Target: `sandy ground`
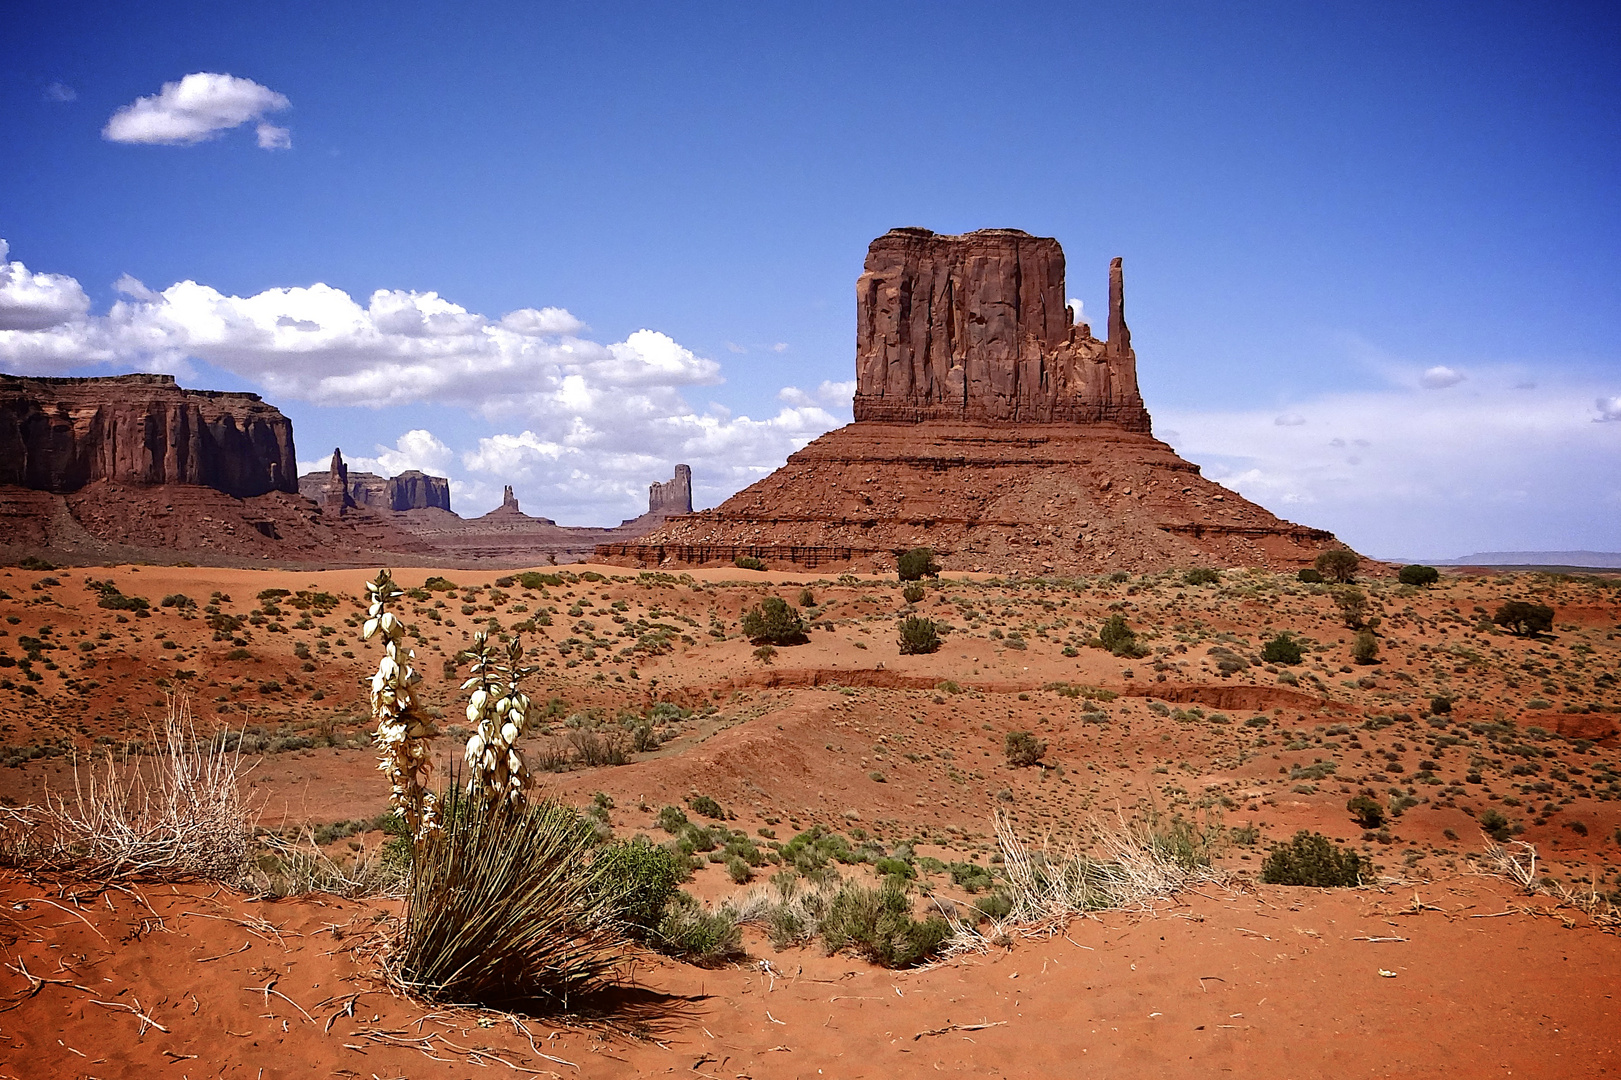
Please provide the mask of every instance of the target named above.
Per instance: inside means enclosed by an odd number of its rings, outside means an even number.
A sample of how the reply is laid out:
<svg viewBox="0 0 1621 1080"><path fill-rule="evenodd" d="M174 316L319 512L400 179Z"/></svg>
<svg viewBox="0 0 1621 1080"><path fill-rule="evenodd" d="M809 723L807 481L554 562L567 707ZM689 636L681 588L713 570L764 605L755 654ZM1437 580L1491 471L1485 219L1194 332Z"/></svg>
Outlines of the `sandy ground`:
<svg viewBox="0 0 1621 1080"><path fill-rule="evenodd" d="M640 576L615 567L575 567L555 584L495 586L495 574L398 569L407 587L440 573L458 585L407 603L427 699L444 713L444 759L455 754L459 674L444 667L478 627L523 628L540 670L532 696L559 699L555 717L528 745L568 753L569 717L592 717L610 732L617 716L669 701L688 712L659 722L660 747L618 765L545 774L546 791L583 806L603 792L617 833L651 832L659 807L707 794L729 810L729 826L782 841L815 824L942 859L995 865L992 812L1004 811L1027 836L1065 835L1093 818L1184 816L1227 827L1231 838L1216 862L1230 884L1183 895L1171 906L1074 922L1066 934L917 972L888 972L814 947L777 952L750 931L748 962L712 971L645 955L609 1026L530 1020L534 1044L506 1020L429 1010L387 994L375 977L379 900L255 900L222 889L154 884L99 890L9 876L0 913L0 1076L474 1075L473 1046L542 1075L862 1076L952 1072L1003 1076L1244 1072L1255 1076L1606 1075L1616 1043L1617 937L1580 912L1472 872L1481 816L1493 808L1537 848L1549 880L1603 894L1617 889L1621 816L1616 679L1621 603L1612 581L1539 575L1450 576L1428 590L1362 581L1380 637L1379 663L1358 665L1332 595L1278 575L1227 571L1220 586L1187 586L1176 576L1050 583L955 576L909 607L893 581L736 571ZM76 759L149 738L171 692L187 695L200 727L244 736L246 783L265 826L369 819L386 808L366 730L361 684L376 656L357 636L361 571L294 572L142 566L0 575L0 799L18 805L73 788ZM1255 884L1267 847L1306 827L1370 857L1381 884L1331 892ZM737 628L742 612L768 594L799 603L809 588L809 640L761 661ZM1553 605L1555 633L1527 640L1496 632L1482 618L1509 597ZM894 624L911 611L951 626L936 654L900 656ZM1150 655L1129 661L1085 644L1116 610L1139 632ZM1405 805L1383 831L1359 828L1344 804L1361 790ZM1002 750L1012 730L1046 741L1045 768L1011 768ZM1308 642L1303 664L1266 665L1258 652L1280 630ZM737 889L720 866L705 866L687 888L712 901ZM97 604L108 591L149 601L151 615ZM333 848L341 856L381 841L372 831Z"/></svg>

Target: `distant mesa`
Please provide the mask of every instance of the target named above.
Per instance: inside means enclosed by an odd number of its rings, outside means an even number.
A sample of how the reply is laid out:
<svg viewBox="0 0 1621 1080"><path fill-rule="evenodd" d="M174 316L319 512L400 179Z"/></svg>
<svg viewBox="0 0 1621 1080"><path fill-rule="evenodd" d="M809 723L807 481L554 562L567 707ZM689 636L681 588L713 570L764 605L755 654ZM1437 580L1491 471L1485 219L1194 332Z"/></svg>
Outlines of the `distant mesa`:
<svg viewBox="0 0 1621 1080"><path fill-rule="evenodd" d="M0 484L65 494L99 481L140 485L196 485L210 487L238 498L252 498L274 491L297 492L291 421L257 394L185 390L169 375L133 374L102 378L34 378L0 375Z"/></svg>
<svg viewBox="0 0 1621 1080"><path fill-rule="evenodd" d="M750 555L774 566L892 571L897 554L916 546L932 546L948 570L1044 573L1077 573L1210 564L1298 567L1336 543L1331 533L1289 523L1201 476L1198 467L1152 436L1126 319L1122 260L1110 263L1107 340L1098 340L1065 303L1065 259L1057 240L996 228L956 236L905 227L873 240L857 284L855 422L823 436L789 457L782 468L711 510L675 517L639 540L603 545L597 557L631 566L715 565Z"/></svg>
<svg viewBox="0 0 1621 1080"><path fill-rule="evenodd" d="M432 476L417 470L408 470L390 478L367 472L350 472L342 459L341 449L335 449L332 464L327 472L312 472L299 477L298 488L300 494L324 506L361 507L383 511L401 511L434 507L451 511L449 478Z"/></svg>

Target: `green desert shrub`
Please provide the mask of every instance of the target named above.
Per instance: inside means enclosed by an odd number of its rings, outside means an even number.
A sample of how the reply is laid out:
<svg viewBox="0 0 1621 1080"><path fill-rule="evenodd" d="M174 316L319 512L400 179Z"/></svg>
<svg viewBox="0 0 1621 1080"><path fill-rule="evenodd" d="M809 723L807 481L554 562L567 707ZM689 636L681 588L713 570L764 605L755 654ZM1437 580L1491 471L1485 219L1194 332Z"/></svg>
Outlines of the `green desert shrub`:
<svg viewBox="0 0 1621 1080"><path fill-rule="evenodd" d="M941 646L937 625L933 620L918 616L909 616L899 623L898 633L900 654L904 655L933 653Z"/></svg>
<svg viewBox="0 0 1621 1080"><path fill-rule="evenodd" d="M1385 812L1383 804L1369 791L1365 791L1352 797L1347 803L1347 808L1356 823L1365 829L1377 829L1384 824Z"/></svg>
<svg viewBox="0 0 1621 1080"><path fill-rule="evenodd" d="M1354 587L1347 587L1334 591L1334 601L1340 612L1344 625L1350 629L1359 629L1364 625L1370 609L1368 598L1361 589Z"/></svg>
<svg viewBox="0 0 1621 1080"><path fill-rule="evenodd" d="M1440 576L1439 572L1435 567L1418 564L1410 564L1401 567L1398 573L1398 580L1401 584L1413 586L1426 586L1438 583Z"/></svg>
<svg viewBox="0 0 1621 1080"><path fill-rule="evenodd" d="M745 613L742 619L743 634L756 644L788 645L806 641L806 636L803 621L795 608L779 597L768 597Z"/></svg>
<svg viewBox="0 0 1621 1080"><path fill-rule="evenodd" d="M1492 617L1492 622L1518 636L1534 636L1551 631L1555 614L1554 609L1545 605L1513 600L1502 603Z"/></svg>
<svg viewBox="0 0 1621 1080"><path fill-rule="evenodd" d="M683 890L675 893L665 910L656 931L649 940L661 951L699 965L718 965L743 954L741 928L734 915L725 909L707 911L699 901Z"/></svg>
<svg viewBox="0 0 1621 1080"><path fill-rule="evenodd" d="M1510 819L1495 807L1489 807L1479 815L1477 822L1482 832L1497 842L1506 842L1513 834L1513 825Z"/></svg>
<svg viewBox="0 0 1621 1080"><path fill-rule="evenodd" d="M851 883L846 885L834 896L821 923L824 946L829 955L848 949L883 967L902 968L922 962L937 950L951 931L944 919L932 916L923 920L913 919L911 894L902 881L889 876L875 889Z"/></svg>
<svg viewBox="0 0 1621 1080"><path fill-rule="evenodd" d="M754 556L740 555L734 558L734 564L737 568L751 570L762 571L766 569L766 564L760 559Z"/></svg>
<svg viewBox="0 0 1621 1080"><path fill-rule="evenodd" d="M1220 583L1221 578L1220 572L1211 568L1194 568L1187 570L1183 576L1184 583L1189 586L1197 586Z"/></svg>
<svg viewBox="0 0 1621 1080"><path fill-rule="evenodd" d="M1101 628L1098 635L1103 647L1117 656L1133 658L1143 657L1148 651L1138 644L1136 632L1132 630L1123 615L1118 612L1110 615Z"/></svg>
<svg viewBox="0 0 1621 1080"><path fill-rule="evenodd" d="M600 849L595 858L599 879L599 897L622 925L635 936L646 938L656 929L685 872L683 861L676 853L641 835L631 839L611 843Z"/></svg>
<svg viewBox="0 0 1621 1080"><path fill-rule="evenodd" d="M919 581L925 577L937 577L940 568L934 561L932 549L927 547L916 547L900 555L897 560L897 571L900 581Z"/></svg>
<svg viewBox="0 0 1621 1080"><path fill-rule="evenodd" d="M1322 887L1354 886L1360 883L1364 862L1355 852L1340 847L1319 833L1300 830L1289 843L1275 844L1262 867L1262 881L1269 884Z"/></svg>
<svg viewBox="0 0 1621 1080"><path fill-rule="evenodd" d="M713 820L725 820L727 816L725 809L712 797L705 795L698 795L688 800L688 805L695 813Z"/></svg>
<svg viewBox="0 0 1621 1080"><path fill-rule="evenodd" d="M1316 584L1322 584L1325 580L1321 572L1313 568L1301 568L1297 574L1297 578L1301 583Z"/></svg>
<svg viewBox="0 0 1621 1080"><path fill-rule="evenodd" d="M1047 744L1026 731L1011 731L1006 734L1004 741L1004 750L1007 763L1011 766L1017 768L1032 766L1038 764L1046 752Z"/></svg>
<svg viewBox="0 0 1621 1080"><path fill-rule="evenodd" d="M903 600L909 604L915 604L923 600L926 594L924 586L915 582L907 584L902 591Z"/></svg>
<svg viewBox="0 0 1621 1080"><path fill-rule="evenodd" d="M1282 632L1264 644L1261 654L1263 661L1274 664L1290 665L1299 664L1304 656L1301 643L1287 632Z"/></svg>
<svg viewBox="0 0 1621 1080"><path fill-rule="evenodd" d="M1357 632L1353 645L1352 654L1356 663L1363 665L1370 665L1378 662L1379 646L1377 639L1372 630L1368 629L1362 629Z"/></svg>
<svg viewBox="0 0 1621 1080"><path fill-rule="evenodd" d="M684 812L678 807L671 805L665 805L659 812L657 819L658 826L664 831L673 835L679 833L683 827L689 824L689 820Z"/></svg>
<svg viewBox="0 0 1621 1080"><path fill-rule="evenodd" d="M1315 561L1315 569L1328 580L1347 585L1353 581L1360 562L1359 557L1353 552L1342 548L1320 552Z"/></svg>

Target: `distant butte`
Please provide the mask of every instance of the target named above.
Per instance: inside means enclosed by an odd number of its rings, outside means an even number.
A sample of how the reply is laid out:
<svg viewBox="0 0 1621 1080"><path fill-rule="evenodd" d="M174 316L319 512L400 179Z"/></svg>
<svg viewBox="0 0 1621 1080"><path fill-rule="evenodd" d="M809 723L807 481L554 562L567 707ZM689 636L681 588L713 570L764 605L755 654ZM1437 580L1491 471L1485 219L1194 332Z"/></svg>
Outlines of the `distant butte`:
<svg viewBox="0 0 1621 1080"><path fill-rule="evenodd" d="M601 545L597 557L629 566L714 565L751 555L775 566L892 571L897 554L916 546L932 546L947 570L1076 573L1218 564L1289 568L1307 565L1325 548L1338 545L1331 533L1287 522L1200 475L1198 467L1152 436L1125 317L1122 260L1110 263L1108 340L1097 340L1065 304L1065 261L1058 241L1008 229L981 230L956 237L908 227L873 240L857 285L855 423L828 433L791 456L783 467L712 510L678 517L637 541Z"/></svg>

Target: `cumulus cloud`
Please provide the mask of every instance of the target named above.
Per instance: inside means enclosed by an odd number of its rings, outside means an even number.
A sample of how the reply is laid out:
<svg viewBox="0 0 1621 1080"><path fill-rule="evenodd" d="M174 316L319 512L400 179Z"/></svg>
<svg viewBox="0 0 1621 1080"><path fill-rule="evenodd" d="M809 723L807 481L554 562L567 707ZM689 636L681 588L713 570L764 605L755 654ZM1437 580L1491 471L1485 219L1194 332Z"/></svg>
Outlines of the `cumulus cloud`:
<svg viewBox="0 0 1621 1080"><path fill-rule="evenodd" d="M1288 413L1277 416L1273 421L1274 425L1284 427L1301 426L1308 422L1305 417L1297 413Z"/></svg>
<svg viewBox="0 0 1621 1080"><path fill-rule="evenodd" d="M31 275L15 263L12 275L47 281L55 304L33 295L19 329L0 330L0 368L24 374L61 374L97 364L185 373L189 359L200 360L257 384L272 401L302 400L324 405L383 408L429 404L465 408L504 431L458 453L424 428L405 433L394 447L346 457L358 469L392 475L409 467L452 478L458 509L481 510L480 500L498 501L500 483L524 485L525 504L548 516L599 523L604 506L628 516L645 508L647 483L668 477L676 461L693 465L700 490L714 502L771 470L793 451L846 419L854 383L825 381L813 391L786 390L776 415L757 420L712 402L700 411L686 403L684 389L720 383L720 366L657 330L642 329L613 344L591 341L582 322L562 307L524 308L490 319L431 292L377 290L364 303L327 284L272 289L241 298L189 280L156 291L126 273L114 286L121 297L105 315L90 315L88 301L73 278ZM477 475L470 483L457 477L458 469ZM302 471L326 467L319 458Z"/></svg>
<svg viewBox="0 0 1621 1080"><path fill-rule="evenodd" d="M1420 377L1420 384L1427 389L1442 389L1452 387L1464 381L1465 375L1449 367L1437 365L1426 369Z"/></svg>
<svg viewBox="0 0 1621 1080"><path fill-rule="evenodd" d="M43 92L43 96L46 101L58 103L67 103L75 101L78 96L76 91L70 86L58 80L49 84Z"/></svg>
<svg viewBox="0 0 1621 1080"><path fill-rule="evenodd" d="M21 261L7 262L9 244L0 239L0 351L4 348L4 336L10 333L44 330L84 316L89 311L90 301L80 284L70 276L30 272Z"/></svg>
<svg viewBox="0 0 1621 1080"><path fill-rule="evenodd" d="M140 98L116 111L103 129L103 137L112 142L163 145L190 145L217 137L227 130L258 120L257 145L267 149L284 149L291 146L289 130L263 122L264 115L291 107L287 97L251 80L226 74L198 72L187 75L177 82L166 82L157 94Z"/></svg>
<svg viewBox="0 0 1621 1080"><path fill-rule="evenodd" d="M1470 394L1432 395L1412 387L1325 396L1296 405L1302 424L1284 426L1270 410L1210 412L1157 408L1156 418L1181 432L1173 442L1184 455L1204 466L1206 474L1292 520L1332 530L1361 550L1389 557L1439 557L1506 548L1529 550L1608 549L1621 531L1621 478L1612 465L1621 453L1621 424L1593 424L1594 387L1585 377L1553 375L1534 396L1514 389L1515 373L1481 371ZM1610 400L1621 419L1621 399Z"/></svg>
<svg viewBox="0 0 1621 1080"><path fill-rule="evenodd" d="M1596 400L1596 407L1599 413L1598 420L1602 422L1621 422L1621 395L1607 397L1601 397Z"/></svg>
<svg viewBox="0 0 1621 1080"><path fill-rule="evenodd" d="M1076 324L1088 323L1084 310L1084 306L1081 300L1074 298L1070 298L1067 302L1067 306L1071 309L1072 321Z"/></svg>

